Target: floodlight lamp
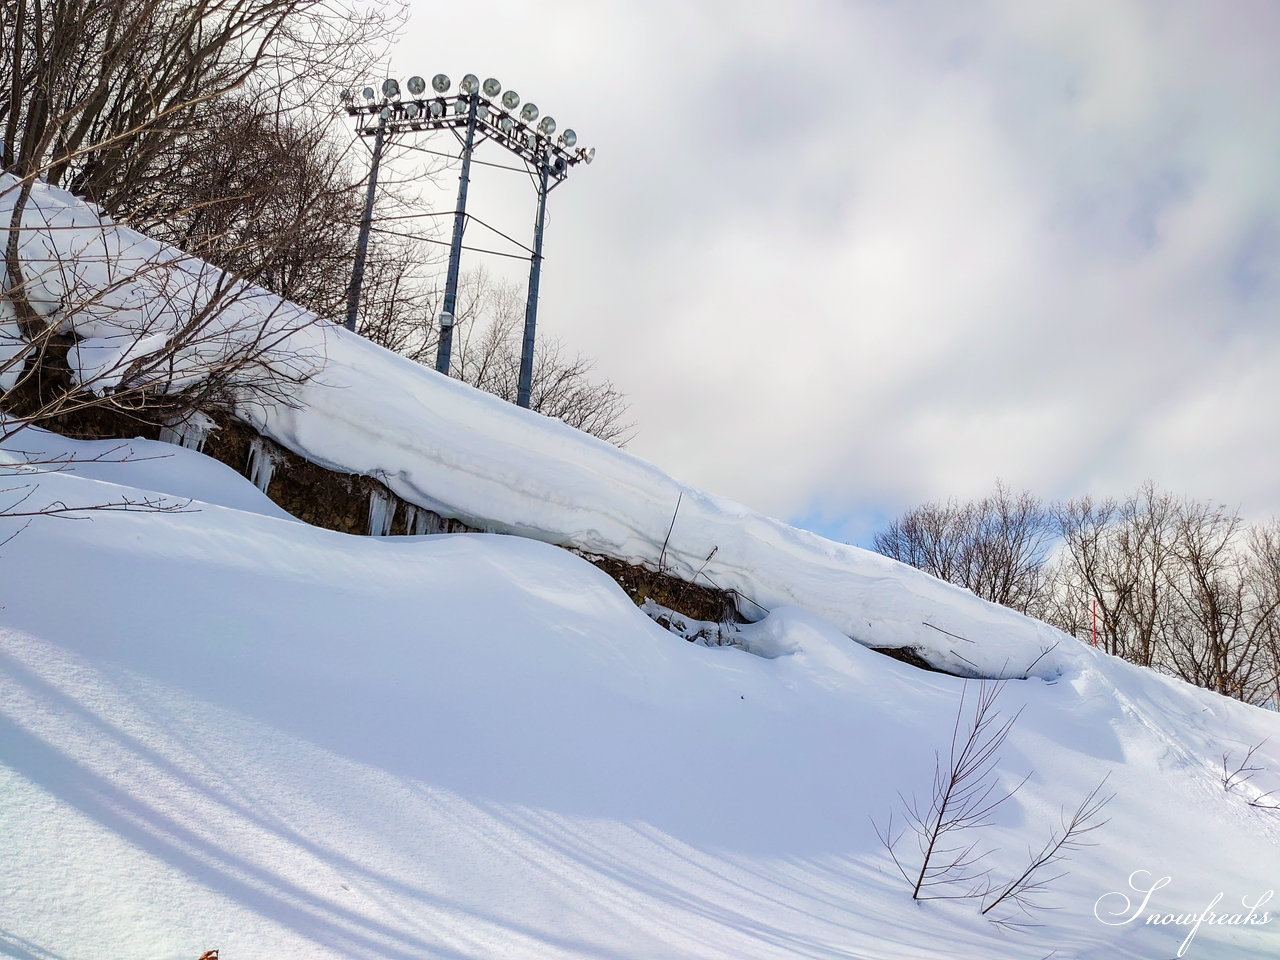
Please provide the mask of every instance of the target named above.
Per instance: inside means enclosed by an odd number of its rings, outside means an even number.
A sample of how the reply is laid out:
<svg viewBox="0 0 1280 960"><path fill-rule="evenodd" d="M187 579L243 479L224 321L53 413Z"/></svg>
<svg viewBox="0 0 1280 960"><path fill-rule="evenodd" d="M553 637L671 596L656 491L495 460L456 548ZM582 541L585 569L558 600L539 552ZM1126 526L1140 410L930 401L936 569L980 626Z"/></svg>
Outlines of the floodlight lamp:
<svg viewBox="0 0 1280 960"><path fill-rule="evenodd" d="M554 132L557 125L555 119L550 116L545 116L538 125L538 130L545 136L550 137Z"/></svg>
<svg viewBox="0 0 1280 960"><path fill-rule="evenodd" d="M371 86L367 86L363 88L362 95L366 100L373 101L376 97L375 89Z"/></svg>
<svg viewBox="0 0 1280 960"><path fill-rule="evenodd" d="M428 108L431 118L440 118L444 112L444 104L438 100L431 100Z"/></svg>
<svg viewBox="0 0 1280 960"><path fill-rule="evenodd" d="M419 115L420 111L418 104L414 102L411 102L404 106L404 113L406 117L411 120L415 118Z"/></svg>
<svg viewBox="0 0 1280 960"><path fill-rule="evenodd" d="M352 100L354 95L352 90L348 88L344 88L340 94L340 98L343 103L348 103Z"/></svg>
<svg viewBox="0 0 1280 960"><path fill-rule="evenodd" d="M485 80L482 86L482 90L485 96L491 99L495 98L502 92L502 84L496 79L491 77Z"/></svg>
<svg viewBox="0 0 1280 960"><path fill-rule="evenodd" d="M527 123L531 123L537 119L539 112L538 107L532 102L526 102L522 108L520 114L520 119Z"/></svg>
<svg viewBox="0 0 1280 960"><path fill-rule="evenodd" d="M393 116L393 109L389 106L384 106L379 113L380 118L384 121L390 121Z"/></svg>
<svg viewBox="0 0 1280 960"><path fill-rule="evenodd" d="M432 80L432 88L439 94L444 94L449 90L451 83L450 78L446 75L441 73L434 76Z"/></svg>
<svg viewBox="0 0 1280 960"><path fill-rule="evenodd" d="M455 102L454 109L455 115L460 116L466 113L468 109L468 104L466 99L460 98Z"/></svg>
<svg viewBox="0 0 1280 960"><path fill-rule="evenodd" d="M593 160L597 149L593 147L588 149L584 148L579 149L578 154L578 158L589 165Z"/></svg>
<svg viewBox="0 0 1280 960"><path fill-rule="evenodd" d="M426 86L424 79L420 76L415 75L409 78L407 82L407 87L410 93L415 97L420 96L424 93Z"/></svg>
<svg viewBox="0 0 1280 960"><path fill-rule="evenodd" d="M382 92L384 97L389 98L398 98L400 95L400 88L398 82L394 79L387 78L382 84Z"/></svg>
<svg viewBox="0 0 1280 960"><path fill-rule="evenodd" d="M576 132L571 128L567 128L562 133L559 139L560 144L566 149L571 148L576 144L577 140Z"/></svg>
<svg viewBox="0 0 1280 960"><path fill-rule="evenodd" d="M466 74L459 85L459 92L468 96L475 94L480 89L480 83L476 75L472 74Z"/></svg>
<svg viewBox="0 0 1280 960"><path fill-rule="evenodd" d="M520 96L513 90L507 90L502 96L502 106L508 110L514 110L520 103Z"/></svg>
<svg viewBox="0 0 1280 960"><path fill-rule="evenodd" d="M510 116L504 116L499 120L498 125L502 133L506 134L510 134L515 125L515 121Z"/></svg>

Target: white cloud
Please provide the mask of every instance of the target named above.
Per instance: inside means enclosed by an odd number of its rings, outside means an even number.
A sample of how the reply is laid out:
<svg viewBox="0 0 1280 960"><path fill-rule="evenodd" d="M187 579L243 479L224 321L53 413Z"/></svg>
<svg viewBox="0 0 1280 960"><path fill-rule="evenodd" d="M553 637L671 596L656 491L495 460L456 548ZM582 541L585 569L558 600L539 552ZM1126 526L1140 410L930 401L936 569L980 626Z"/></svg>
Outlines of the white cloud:
<svg viewBox="0 0 1280 960"><path fill-rule="evenodd" d="M1233 4L1231 13L1193 2L919 4L594 2L494 0L483 9L415 9L414 38L398 52L404 70L492 71L571 125L601 153L552 196L540 329L583 350L630 396L641 431L631 448L681 477L781 516L851 517L850 535L863 536L862 522L921 500L983 493L997 476L1046 496L1126 492L1148 477L1171 489L1239 504L1257 517L1280 512L1280 474L1272 452L1280 354L1280 191L1277 184L1280 11L1267 2ZM526 186L487 188L492 218L518 233L533 215Z"/></svg>

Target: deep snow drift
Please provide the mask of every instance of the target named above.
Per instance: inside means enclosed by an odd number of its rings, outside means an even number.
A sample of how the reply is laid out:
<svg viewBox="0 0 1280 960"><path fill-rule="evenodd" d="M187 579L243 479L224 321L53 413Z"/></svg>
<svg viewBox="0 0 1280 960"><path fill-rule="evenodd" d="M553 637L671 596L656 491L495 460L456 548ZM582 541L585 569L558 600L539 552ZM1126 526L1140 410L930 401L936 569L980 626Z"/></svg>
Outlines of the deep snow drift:
<svg viewBox="0 0 1280 960"><path fill-rule="evenodd" d="M1042 929L1001 933L967 901L914 904L872 831L902 793L927 793L934 749L945 749L963 681L916 670L864 649L809 612L779 608L757 627L790 653L772 659L686 643L651 623L606 576L568 553L534 541L487 535L360 539L287 520L235 473L179 447L133 441L140 463L96 464L48 476L20 470L4 486L39 483L26 505L195 497L184 512L38 519L0 551L4 576L0 636L0 954L31 960L131 957L188 960L217 947L225 960L308 958L875 958L1154 958L1175 956L1190 927L1144 923L1147 914L1199 914L1221 893L1215 911L1240 913L1280 883L1280 815L1249 808L1248 799L1280 784L1280 718L1076 647L1061 677L1008 682L1002 695L1007 714L1025 707L998 762L1003 784L1031 779L995 816L990 866L1008 876L1059 815L1110 772L1110 821L1051 888ZM1185 956L1257 960L1280 952L1280 918L1262 924L1199 926ZM1219 783L1221 756L1271 737L1254 758L1266 771L1232 794ZM17 437L27 449L98 455L105 449L30 432ZM1123 923L1131 877L1141 886L1169 877L1134 922ZM902 618L947 615L924 597Z"/></svg>
<svg viewBox="0 0 1280 960"><path fill-rule="evenodd" d="M378 477L402 498L480 528L529 537L658 568L743 594L742 613L753 620L780 606L801 606L867 646L916 648L925 659L953 673L987 676L1021 676L1033 662L1035 675L1049 679L1078 666L1078 649L1055 630L869 552L826 540L677 482L649 463L568 427L453 381L331 325L304 326L306 312L255 287L227 283L218 271L130 230L103 224L87 205L62 191L38 184L25 210L20 249L31 276L31 291L51 322L83 337L72 357L83 383L100 392L116 387L140 355L163 345L168 335L211 298L231 290L216 325L152 376L173 370L175 390L215 366L217 353L259 336L272 345L263 360L310 377L284 405L262 397L242 405L240 414L269 436L310 460L339 470ZM15 196L12 177L0 174L0 218L7 222ZM0 312L0 342L12 344L16 326Z"/></svg>

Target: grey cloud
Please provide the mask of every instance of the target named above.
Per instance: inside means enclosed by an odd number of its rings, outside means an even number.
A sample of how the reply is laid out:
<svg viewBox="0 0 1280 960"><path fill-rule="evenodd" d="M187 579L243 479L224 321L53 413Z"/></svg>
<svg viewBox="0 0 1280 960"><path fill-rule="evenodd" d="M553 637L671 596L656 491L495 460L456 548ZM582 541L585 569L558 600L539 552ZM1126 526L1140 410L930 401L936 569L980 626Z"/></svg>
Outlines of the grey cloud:
<svg viewBox="0 0 1280 960"><path fill-rule="evenodd" d="M598 160L553 196L542 328L589 354L632 399L641 431L631 448L681 477L775 515L850 519L853 532L916 501L983 492L996 476L1048 496L1124 492L1149 477L1171 488L1241 504L1258 516L1280 511L1280 474L1272 454L1278 375L1280 200L1275 173L1280 127L1272 101L1280 83L1280 17L1271 3L1233 5L1230 18L1210 4L1157 2L943 3L649 4L544 2L532 18L509 0L495 0L471 37L429 43L467 70L482 57L601 148ZM456 17L434 36L456 37L467 15L422 9L422 20ZM518 231L532 211L512 215Z"/></svg>

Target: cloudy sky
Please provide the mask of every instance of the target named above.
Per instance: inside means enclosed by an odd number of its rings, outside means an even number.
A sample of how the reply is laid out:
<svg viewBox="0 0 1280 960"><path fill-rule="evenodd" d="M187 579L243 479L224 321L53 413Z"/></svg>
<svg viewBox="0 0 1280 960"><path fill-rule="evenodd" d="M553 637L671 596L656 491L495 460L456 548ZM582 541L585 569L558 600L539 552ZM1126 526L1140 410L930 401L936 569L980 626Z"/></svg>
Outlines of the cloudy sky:
<svg viewBox="0 0 1280 960"><path fill-rule="evenodd" d="M1270 0L1060 0L989 2L550 0L450 5L417 1L390 72L493 75L576 131L599 155L551 196L539 331L598 359L598 370L628 395L639 432L629 448L681 479L838 538L864 544L885 519L920 501L985 494L997 478L1045 497L1125 494L1148 478L1173 491L1227 503L1260 520L1280 513L1280 107L1280 5ZM534 200L528 182L506 171L478 171L471 210L521 237L531 232Z"/></svg>

